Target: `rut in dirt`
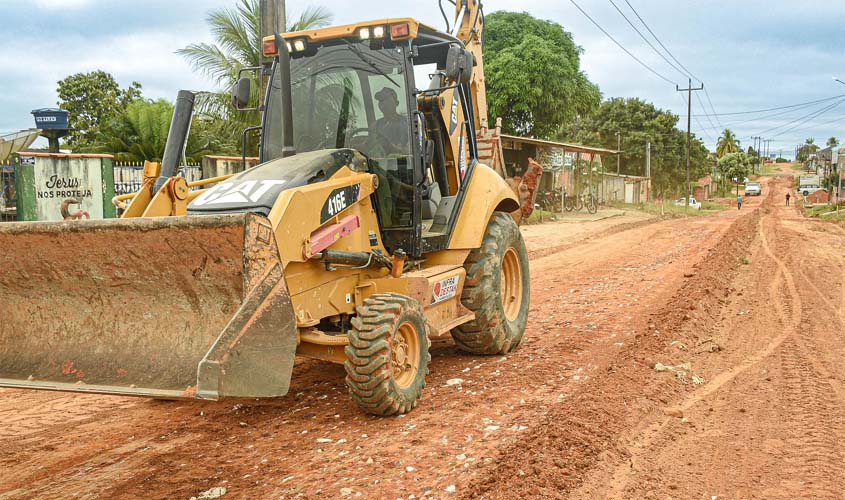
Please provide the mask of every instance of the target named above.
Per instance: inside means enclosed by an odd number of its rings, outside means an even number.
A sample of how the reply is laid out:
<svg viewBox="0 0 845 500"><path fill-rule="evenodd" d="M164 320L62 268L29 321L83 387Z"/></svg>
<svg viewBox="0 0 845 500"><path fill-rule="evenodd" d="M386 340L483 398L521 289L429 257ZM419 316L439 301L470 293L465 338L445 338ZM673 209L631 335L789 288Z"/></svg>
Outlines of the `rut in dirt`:
<svg viewBox="0 0 845 500"><path fill-rule="evenodd" d="M696 270L666 305L650 317L648 327L636 335L611 361L607 368L582 385L572 397L562 401L549 401L548 411L529 433L499 451L497 463L481 472L466 491L465 498L523 498L527 495L554 498L565 497L577 491L600 463L623 463L630 455L618 439L635 423L647 416L661 415L667 398L684 392L665 377L655 378L653 369L656 361L666 349L669 341L661 332L677 332L689 329L694 315L699 325L715 319L730 292L730 283L740 268L741 260L753 238L761 214L754 211L739 217L710 252L709 256L696 266ZM585 497L594 496L589 492L585 492Z"/></svg>

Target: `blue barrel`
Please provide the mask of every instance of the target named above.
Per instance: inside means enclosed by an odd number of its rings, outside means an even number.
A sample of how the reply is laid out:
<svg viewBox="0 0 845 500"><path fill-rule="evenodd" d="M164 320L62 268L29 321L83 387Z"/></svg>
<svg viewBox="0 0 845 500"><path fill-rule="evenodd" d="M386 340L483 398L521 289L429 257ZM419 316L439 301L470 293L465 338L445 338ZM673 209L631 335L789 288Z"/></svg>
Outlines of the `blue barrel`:
<svg viewBox="0 0 845 500"><path fill-rule="evenodd" d="M35 118L36 128L43 130L53 130L57 129L61 130L65 130L69 128L68 111L55 108L44 108L42 109L34 110L31 112Z"/></svg>

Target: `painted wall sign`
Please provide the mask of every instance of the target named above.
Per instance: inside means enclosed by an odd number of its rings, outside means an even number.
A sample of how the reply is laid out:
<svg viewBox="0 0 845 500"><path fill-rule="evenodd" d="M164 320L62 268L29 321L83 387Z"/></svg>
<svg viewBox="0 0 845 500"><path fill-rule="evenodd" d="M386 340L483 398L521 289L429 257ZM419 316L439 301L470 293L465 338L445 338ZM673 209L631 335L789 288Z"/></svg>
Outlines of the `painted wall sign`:
<svg viewBox="0 0 845 500"><path fill-rule="evenodd" d="M85 213L93 219L103 219L103 182L99 159L79 158L63 159L55 158L38 158L34 172L36 220L47 221L64 220L62 208L71 215Z"/></svg>

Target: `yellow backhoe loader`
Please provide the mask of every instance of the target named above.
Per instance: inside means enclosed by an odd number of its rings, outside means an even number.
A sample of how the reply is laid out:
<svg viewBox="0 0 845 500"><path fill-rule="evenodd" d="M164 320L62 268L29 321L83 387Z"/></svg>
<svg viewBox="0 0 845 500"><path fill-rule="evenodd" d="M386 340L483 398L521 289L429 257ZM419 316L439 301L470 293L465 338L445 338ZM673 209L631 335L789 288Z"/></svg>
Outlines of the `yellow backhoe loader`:
<svg viewBox="0 0 845 500"><path fill-rule="evenodd" d="M193 94L180 92L163 162L146 166L144 187L126 202L121 220L6 224L0 232L0 387L137 395L159 398L279 397L288 393L295 355L345 364L350 395L364 411L379 415L403 414L416 406L428 374L430 339L451 335L460 349L477 355L507 353L518 346L525 331L530 300L527 252L516 221L521 203L500 173L478 162L477 134L488 127L481 41L484 20L478 0L458 0L454 31L446 34L412 19L387 19L272 36L263 40L263 53L272 60L260 131L260 165L236 175L189 184L177 173L192 113ZM232 97L238 108L248 108L252 85L246 76L236 84Z"/></svg>

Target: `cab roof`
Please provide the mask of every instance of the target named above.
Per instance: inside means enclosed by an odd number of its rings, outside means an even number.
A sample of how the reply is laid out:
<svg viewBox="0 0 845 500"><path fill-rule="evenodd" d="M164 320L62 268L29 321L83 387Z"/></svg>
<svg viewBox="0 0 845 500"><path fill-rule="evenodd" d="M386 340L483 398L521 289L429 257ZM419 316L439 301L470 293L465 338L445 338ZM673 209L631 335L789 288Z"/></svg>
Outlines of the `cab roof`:
<svg viewBox="0 0 845 500"><path fill-rule="evenodd" d="M434 43L446 42L463 44L460 40L447 33L442 32L413 18L388 18L322 28L288 32L281 34L284 39L288 41L299 39L304 39L309 43L317 43L340 38L357 37L360 30L364 28L384 27L386 31L386 37L390 38L390 27L402 24L407 24L409 28L409 35L393 41L415 39L422 45ZM264 37L264 42L273 42L273 36Z"/></svg>

